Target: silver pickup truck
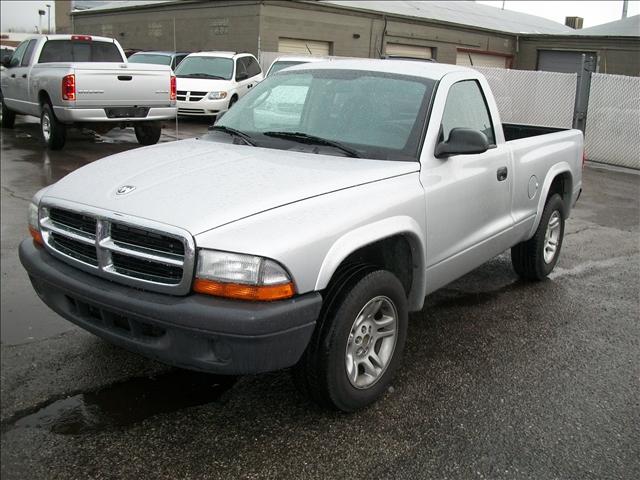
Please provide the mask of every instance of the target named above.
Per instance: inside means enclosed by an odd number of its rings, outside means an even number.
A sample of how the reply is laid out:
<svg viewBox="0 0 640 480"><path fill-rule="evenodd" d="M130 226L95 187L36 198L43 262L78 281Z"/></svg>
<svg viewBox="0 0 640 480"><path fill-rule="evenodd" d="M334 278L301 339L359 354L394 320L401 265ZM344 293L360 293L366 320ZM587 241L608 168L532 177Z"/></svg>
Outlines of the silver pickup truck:
<svg viewBox="0 0 640 480"><path fill-rule="evenodd" d="M293 366L295 382L317 402L348 412L367 406L386 390L400 362L407 332L408 312L422 310L425 296L510 248L514 269L525 280L545 279L558 261L566 220L582 189L583 138L580 131L502 124L489 86L481 73L461 67L399 60L343 60L295 66L272 75L240 100L205 136L121 153L85 166L36 194L29 208L30 238L20 245L20 257L40 298L56 312L87 330L122 347L180 367L226 374L256 373Z"/></svg>
<svg viewBox="0 0 640 480"><path fill-rule="evenodd" d="M114 39L84 35L35 35L22 42L10 57L5 60L1 78L2 118L2 128L13 128L16 114L32 115L40 118L42 138L45 146L56 151L64 146L66 138L66 127L74 125L81 125L103 133L115 127L134 126L137 139L141 145L155 144L159 140L163 121L169 120L176 117L176 83L170 67L161 65L129 64L119 44Z"/></svg>

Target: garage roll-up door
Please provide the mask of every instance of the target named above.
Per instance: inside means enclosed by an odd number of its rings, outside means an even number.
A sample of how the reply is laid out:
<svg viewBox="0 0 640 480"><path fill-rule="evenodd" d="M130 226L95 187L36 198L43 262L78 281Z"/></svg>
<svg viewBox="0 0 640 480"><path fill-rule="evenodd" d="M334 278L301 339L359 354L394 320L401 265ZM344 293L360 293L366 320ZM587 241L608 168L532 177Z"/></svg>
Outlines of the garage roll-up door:
<svg viewBox="0 0 640 480"><path fill-rule="evenodd" d="M490 67L499 68L507 68L508 57L496 55L474 52L462 51L457 51L457 57L456 64L466 66Z"/></svg>
<svg viewBox="0 0 640 480"><path fill-rule="evenodd" d="M432 48L428 47L419 46L402 44L394 43L387 43L385 49L385 54L391 56L396 56L418 58L431 59L433 56Z"/></svg>
<svg viewBox="0 0 640 480"><path fill-rule="evenodd" d="M279 38L278 48L278 52L283 53L320 56L326 56L330 55L330 42L316 41L312 40L285 38Z"/></svg>
<svg viewBox="0 0 640 480"><path fill-rule="evenodd" d="M582 63L582 56L583 52L575 51L566 51L540 50L538 53L538 61L537 70L567 73L576 73L580 71ZM595 53L588 52L584 52L592 61L591 65L595 65Z"/></svg>

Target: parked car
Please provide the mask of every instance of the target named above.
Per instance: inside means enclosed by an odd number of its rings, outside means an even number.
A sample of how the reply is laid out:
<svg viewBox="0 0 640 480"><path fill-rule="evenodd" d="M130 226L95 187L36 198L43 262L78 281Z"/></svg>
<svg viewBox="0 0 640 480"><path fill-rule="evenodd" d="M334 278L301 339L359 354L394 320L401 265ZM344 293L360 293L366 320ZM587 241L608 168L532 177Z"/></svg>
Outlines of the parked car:
<svg viewBox="0 0 640 480"><path fill-rule="evenodd" d="M265 78L276 73L281 70L289 67L306 63L319 62L328 60L328 57L297 56L288 55L276 58L272 63L267 72Z"/></svg>
<svg viewBox="0 0 640 480"><path fill-rule="evenodd" d="M0 46L0 69L4 70L5 69L4 64L8 62L13 54L15 50L15 48L11 46L7 46L4 45Z"/></svg>
<svg viewBox="0 0 640 480"><path fill-rule="evenodd" d="M139 63L165 65L169 66L173 71L188 54L189 56L189 52L178 52L156 51L141 51L135 53L128 58L128 63Z"/></svg>
<svg viewBox="0 0 640 480"><path fill-rule="evenodd" d="M60 315L117 345L173 365L223 374L247 374L292 367L297 384L318 403L349 412L363 407L385 393L400 363L407 333L408 313L421 310L425 297L509 248L515 271L525 280L542 280L554 269L562 246L566 220L582 189L583 137L581 131L503 124L487 81L479 72L459 66L400 60L349 60L294 66L260 83L212 127L207 136L120 153L90 164L36 194L28 210L31 239L21 242L20 257L40 298ZM279 102L291 103L290 90L299 106L287 106L256 124L253 115L275 95Z"/></svg>
<svg viewBox="0 0 640 480"><path fill-rule="evenodd" d="M247 53L223 52L199 52L188 55L176 69L175 73L177 78L177 103L179 115L198 116L217 116L227 110L263 79L262 71L255 57Z"/></svg>
<svg viewBox="0 0 640 480"><path fill-rule="evenodd" d="M78 125L92 128L104 132L115 127L133 126L139 143L145 145L154 144L159 140L163 121L175 118L175 79L169 67L158 65L128 64L120 46L114 39L84 35L36 35L27 39L17 47L10 60L5 62L6 70L2 72L1 84L3 128L13 128L16 114L39 116L43 143L52 150L59 150L65 145L67 127Z"/></svg>

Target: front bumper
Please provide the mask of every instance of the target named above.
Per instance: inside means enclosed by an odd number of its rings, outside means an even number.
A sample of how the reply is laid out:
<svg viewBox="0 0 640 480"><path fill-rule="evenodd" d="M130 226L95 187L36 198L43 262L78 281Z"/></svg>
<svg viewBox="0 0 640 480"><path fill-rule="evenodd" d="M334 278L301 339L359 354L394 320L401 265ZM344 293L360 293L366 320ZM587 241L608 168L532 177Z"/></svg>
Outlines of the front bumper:
<svg viewBox="0 0 640 480"><path fill-rule="evenodd" d="M39 297L58 314L92 333L126 349L174 366L195 370L224 374L246 374L277 370L294 365L302 355L312 335L322 302L320 294L316 292L299 296L289 300L257 303L230 300L195 294L184 297L173 296L138 290L90 275L60 261L28 239L22 242L19 249L20 260L26 270Z"/></svg>
<svg viewBox="0 0 640 480"><path fill-rule="evenodd" d="M205 97L204 99L195 102L178 100L177 102L178 115L197 116L216 116L219 114L228 110L228 105L231 98L227 98L219 100L209 100Z"/></svg>
<svg viewBox="0 0 640 480"><path fill-rule="evenodd" d="M54 107L54 112L57 119L64 123L92 123L96 122L115 123L131 123L157 121L175 119L177 113L177 109L174 105L170 107L151 107L146 117L135 117L109 118L106 113L104 108L82 108Z"/></svg>

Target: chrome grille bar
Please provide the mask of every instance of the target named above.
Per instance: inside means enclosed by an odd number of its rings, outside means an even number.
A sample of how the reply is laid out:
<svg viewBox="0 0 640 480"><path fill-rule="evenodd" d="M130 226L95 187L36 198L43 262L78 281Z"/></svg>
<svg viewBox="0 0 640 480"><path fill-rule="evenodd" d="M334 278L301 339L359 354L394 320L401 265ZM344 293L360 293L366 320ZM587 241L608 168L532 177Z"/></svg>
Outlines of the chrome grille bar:
<svg viewBox="0 0 640 480"><path fill-rule="evenodd" d="M177 295L187 294L190 290L195 260L195 246L192 236L187 232L179 228L89 207L79 206L66 201L45 199L40 207L39 220L45 247L51 254L64 261L92 274L134 287ZM114 240L111 236L114 227L120 232L136 232L128 244L126 239ZM85 224L92 225L95 218L95 234L75 228L81 218ZM91 252L90 247L95 248L95 259Z"/></svg>

